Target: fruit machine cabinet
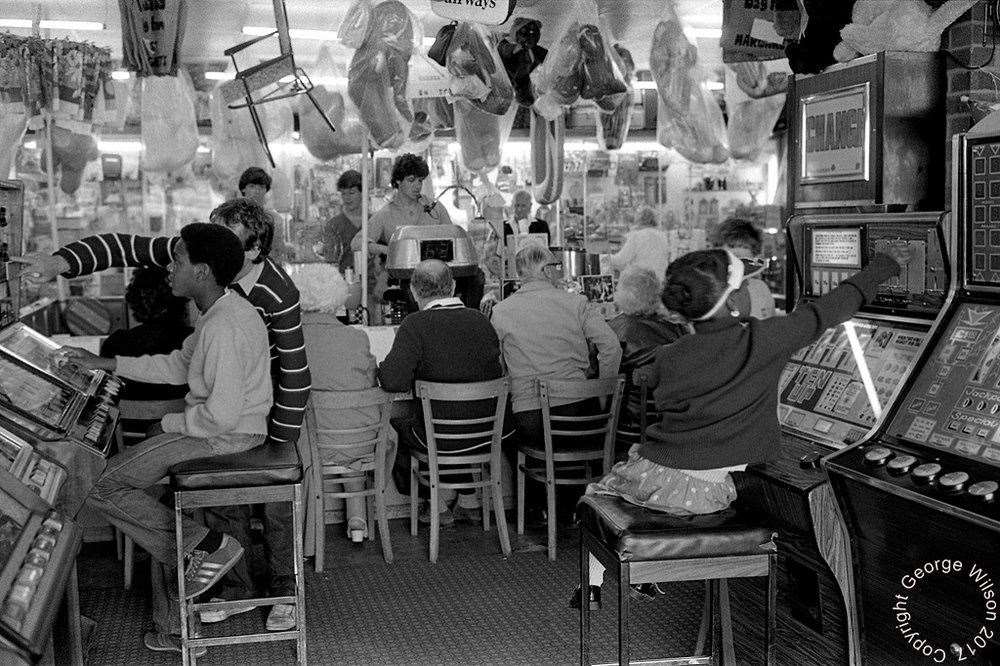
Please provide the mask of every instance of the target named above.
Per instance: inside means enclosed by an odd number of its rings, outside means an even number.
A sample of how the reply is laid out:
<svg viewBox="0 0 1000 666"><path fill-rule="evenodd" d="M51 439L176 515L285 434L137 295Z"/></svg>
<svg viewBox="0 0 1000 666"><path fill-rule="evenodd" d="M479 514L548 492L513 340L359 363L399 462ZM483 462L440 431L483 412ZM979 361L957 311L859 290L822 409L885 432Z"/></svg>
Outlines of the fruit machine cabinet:
<svg viewBox="0 0 1000 666"><path fill-rule="evenodd" d="M24 195L23 182L16 180L0 180L0 327L6 326L18 319L21 303L19 281L19 264L9 262L11 256L23 254L23 209Z"/></svg>
<svg viewBox="0 0 1000 666"><path fill-rule="evenodd" d="M74 516L101 472L115 434L118 416L116 406L122 381L113 375L99 371L82 371L64 362L59 345L19 321L0 331L0 427L28 442L39 454L71 471L56 498L55 505L68 515Z"/></svg>
<svg viewBox="0 0 1000 666"><path fill-rule="evenodd" d="M0 637L5 639L10 653L26 655L30 661L35 661L47 652L54 622L74 570L76 556L80 547L82 532L66 515L52 508L15 476L0 467Z"/></svg>
<svg viewBox="0 0 1000 666"><path fill-rule="evenodd" d="M997 500L1000 475L1000 194L1000 136L961 140L956 189L956 292L902 387L901 394L872 434L823 461L848 531L856 582L855 599L861 620L860 654L867 663L903 664L924 661L979 664L1000 663L1000 625L996 582L1000 582L1000 505Z"/></svg>
<svg viewBox="0 0 1000 666"><path fill-rule="evenodd" d="M899 276L879 286L875 298L850 320L823 333L816 341L796 353L785 367L779 383L778 414L782 435L768 462L752 466L736 480L740 501L771 516L780 534L778 654L795 663L857 663L850 638L858 632L852 607L844 603L852 591L851 570L845 557L847 540L827 479L819 465L822 457L862 439L879 421L910 370L950 295L951 281L944 233L946 213L806 214L790 218L788 257L797 282L798 305L817 299L866 266L873 256L894 246L905 248L910 258Z"/></svg>

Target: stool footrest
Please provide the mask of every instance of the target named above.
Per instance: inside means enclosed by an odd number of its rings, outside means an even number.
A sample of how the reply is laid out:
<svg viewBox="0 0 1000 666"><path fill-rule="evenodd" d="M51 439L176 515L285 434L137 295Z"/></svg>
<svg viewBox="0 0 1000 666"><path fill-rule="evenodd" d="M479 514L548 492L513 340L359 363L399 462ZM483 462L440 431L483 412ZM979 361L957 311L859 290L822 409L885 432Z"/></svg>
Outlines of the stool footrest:
<svg viewBox="0 0 1000 666"><path fill-rule="evenodd" d="M255 607L272 606L278 604L295 604L297 600L295 596L281 596L277 597L262 597L231 601L211 602L193 603L188 606L194 610L224 610L230 608L251 606Z"/></svg>
<svg viewBox="0 0 1000 666"><path fill-rule="evenodd" d="M696 656L690 657L668 657L656 659L638 660L629 660L630 666L683 666L706 665L711 663L711 657L707 656L704 657ZM592 666L618 666L618 661L600 664L596 664Z"/></svg>
<svg viewBox="0 0 1000 666"><path fill-rule="evenodd" d="M249 643L259 643L292 640L297 640L299 636L299 630L290 630L292 631L272 632L234 636L212 637L193 639L188 639L188 647L208 647Z"/></svg>

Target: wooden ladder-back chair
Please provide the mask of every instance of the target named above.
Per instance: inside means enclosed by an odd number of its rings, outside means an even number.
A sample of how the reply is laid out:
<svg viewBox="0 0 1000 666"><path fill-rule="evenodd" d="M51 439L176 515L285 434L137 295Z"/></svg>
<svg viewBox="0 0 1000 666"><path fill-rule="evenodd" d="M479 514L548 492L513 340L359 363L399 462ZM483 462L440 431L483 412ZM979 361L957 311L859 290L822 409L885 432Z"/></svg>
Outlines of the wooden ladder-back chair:
<svg viewBox="0 0 1000 666"><path fill-rule="evenodd" d="M558 485L584 485L599 480L613 465L617 424L625 377L620 375L615 377L585 380L540 380L538 386L542 414L543 440L541 449L535 442L518 444L516 477L517 489L517 532L522 535L524 530L524 491L525 477L544 484L546 489L547 510L548 556L551 561L556 560L556 517L555 490ZM552 398L576 402L594 398L603 399L604 403L596 413L590 415L568 416L552 414ZM599 448L589 445L574 446L566 440L590 439L603 435L603 445ZM595 475L593 463L600 461L602 471ZM553 437L561 439L558 451L553 446ZM528 465L527 459L541 461L541 465Z"/></svg>
<svg viewBox="0 0 1000 666"><path fill-rule="evenodd" d="M488 504L492 501L502 553L509 557L511 549L504 509L502 487L501 445L509 385L506 378L482 382L453 384L416 381L415 394L420 401L424 420L426 450L411 450L411 519L411 535L417 536L417 518L418 484L430 487L430 537L429 558L432 563L437 561L439 542L440 518L438 510L438 489L451 489L482 488L483 518L484 531L490 529ZM483 400L496 400L495 413L480 418L458 419L436 418L433 413L432 401L471 402ZM461 451L438 451L438 441L464 442L467 446ZM466 482L450 482L440 480L457 474L471 474L479 479ZM470 430L457 432L465 427Z"/></svg>
<svg viewBox="0 0 1000 666"><path fill-rule="evenodd" d="M387 479L387 456L390 412L394 395L379 388L371 388L357 391L329 391L312 389L306 410L305 419L310 461L306 473L310 483L307 512L312 520L311 530L315 547L315 571L322 572L324 564L326 500L366 497L369 539L373 539L374 527L373 512L377 522L385 561L392 563L393 557L385 498ZM367 407L378 408L378 415L372 421L353 427L337 428L318 428L317 410L335 410L362 409ZM372 458L359 461L356 465L328 464L323 462L322 452L340 447L354 449L368 445L373 448ZM346 481L364 479L366 487L359 491L326 491L324 485L342 485ZM335 436L360 440L345 444L325 443Z"/></svg>
<svg viewBox="0 0 1000 666"><path fill-rule="evenodd" d="M234 80L223 83L220 87L222 98L230 109L248 108L254 128L271 165L276 167L256 106L266 103L305 94L332 132L336 131L332 123L313 95L313 84L306 72L296 65L290 37L287 13L284 0L272 0L276 24L275 31L238 44L226 50L223 55L231 58L236 72ZM236 58L237 54L254 45L276 35L279 47L279 55L240 71Z"/></svg>

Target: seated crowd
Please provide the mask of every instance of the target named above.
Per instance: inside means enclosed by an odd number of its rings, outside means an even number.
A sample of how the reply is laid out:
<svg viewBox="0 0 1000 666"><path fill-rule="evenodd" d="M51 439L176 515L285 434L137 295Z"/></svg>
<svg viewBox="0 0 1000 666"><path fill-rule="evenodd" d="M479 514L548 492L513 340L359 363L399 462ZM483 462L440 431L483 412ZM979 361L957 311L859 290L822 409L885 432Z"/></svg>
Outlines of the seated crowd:
<svg viewBox="0 0 1000 666"><path fill-rule="evenodd" d="M625 268L614 299L622 313L609 322L583 297L558 286L557 262L547 248L530 244L514 257L522 287L493 308L491 319L458 300L450 267L430 259L418 263L408 287L420 310L404 319L384 361L377 366L366 333L340 323L335 314L347 299L347 287L333 264L299 265L287 271L269 258L272 222L266 211L253 201L238 198L213 210L210 224L188 224L175 239L108 234L79 241L38 262L41 277L72 277L114 266L169 266L166 281L174 297L193 299L201 315L178 349L182 320L145 346L109 339L103 359L77 349L70 353L77 365L114 371L130 380L187 385L184 412L167 415L149 428L146 439L112 458L89 503L153 557L155 631L145 637L150 650L177 650L177 617L167 589L176 560L172 512L145 492L179 461L248 450L264 443L292 447L298 438L309 390L356 391L379 385L387 392L411 392L417 380L459 384L509 377L510 399L503 450L513 466L518 443L538 443L543 427L538 388L539 379L580 380L624 374L630 385L622 409L623 421L635 424L641 409L632 380L639 372L663 417L656 427L662 438L635 446L587 492L610 494L652 509L681 515L720 511L736 498L730 472L765 456L753 445L776 431L775 387L786 357L828 328L850 317L881 281L900 269L894 259L881 256L830 294L788 316L761 321L774 312L747 283L740 251L759 252L761 236L748 223L727 223L717 249L694 252L673 261L661 276L647 266ZM185 524L187 594L235 601L257 595L241 561L251 509L237 506L200 523ZM276 596L291 594L290 517L286 505L269 505L264 511L270 591ZM398 438L394 477L400 490L409 493L409 452L427 448L421 407L415 400L398 408L391 422ZM472 489L440 495L438 506L423 505L421 521L437 511L441 524L481 521L481 500ZM373 454L372 448L344 440L321 449L322 462L350 465ZM374 409L318 413L319 427L352 427L375 419ZM346 508L346 533L352 541L363 541L369 529L362 500L350 500ZM489 401L440 405L443 418L468 420L493 413ZM591 400L554 402L552 413L569 416L592 414L600 405ZM294 627L294 607L278 604L267 619L269 631ZM162 288L163 273L140 272L129 293ZM539 520L544 502L539 484L529 484L525 503ZM580 495L562 492L557 511L568 516ZM243 609L201 614L204 622L219 621ZM599 586L594 586L589 602L599 602ZM599 582L603 573L595 565L591 580ZM449 440L441 439L438 447L449 452Z"/></svg>

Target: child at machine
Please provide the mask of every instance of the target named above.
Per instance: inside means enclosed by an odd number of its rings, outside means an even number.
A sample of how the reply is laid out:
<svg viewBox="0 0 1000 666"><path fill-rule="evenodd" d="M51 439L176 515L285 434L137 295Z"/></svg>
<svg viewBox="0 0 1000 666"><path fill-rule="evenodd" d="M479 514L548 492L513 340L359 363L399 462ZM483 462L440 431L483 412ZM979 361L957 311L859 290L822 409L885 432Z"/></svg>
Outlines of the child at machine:
<svg viewBox="0 0 1000 666"><path fill-rule="evenodd" d="M766 319L776 315L776 307L774 299L767 284L759 277L766 264L760 260L763 238L761 232L750 221L738 218L729 218L722 222L716 233L716 246L726 249L744 262L745 270L743 283L729 298L729 307L739 314L741 320L746 321L751 318Z"/></svg>
<svg viewBox="0 0 1000 666"><path fill-rule="evenodd" d="M193 332L180 349L171 353L138 357L101 358L81 349L67 348L65 356L79 367L115 372L128 379L188 384L185 411L165 415L144 441L109 460L105 471L92 490L87 502L158 561L171 568L176 564L174 512L145 491L156 483L175 465L186 460L240 453L263 445L267 432L267 421L272 402L269 347L266 328L253 306L244 298L227 288L244 263L243 245L234 232L222 225L195 223L183 227L168 271L173 295L193 299L201 314ZM233 538L185 518L183 523L186 597L194 598L219 580L243 556L243 546ZM145 646L155 650L179 650L177 637L157 633L146 635Z"/></svg>
<svg viewBox="0 0 1000 666"><path fill-rule="evenodd" d="M730 473L768 458L766 443L781 439L777 417L777 387L780 375L791 355L821 335L828 328L848 320L875 292L877 285L900 272L900 262L906 262L905 250L894 250L894 257L876 254L867 266L817 301L803 305L788 316L742 323L726 307L727 299L743 282L744 263L727 249L694 251L675 260L667 267L661 297L664 306L693 322L695 332L660 348L653 363L640 370L650 387L662 421L649 429L650 439L632 447L627 460L617 464L602 480L589 486L586 494L613 495L640 506L680 516L714 513L726 509L737 497ZM604 568L591 555L590 578L589 602L592 609L599 609ZM638 587L638 596L650 597L657 591L651 583ZM579 608L581 594L578 587L570 603Z"/></svg>

